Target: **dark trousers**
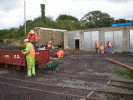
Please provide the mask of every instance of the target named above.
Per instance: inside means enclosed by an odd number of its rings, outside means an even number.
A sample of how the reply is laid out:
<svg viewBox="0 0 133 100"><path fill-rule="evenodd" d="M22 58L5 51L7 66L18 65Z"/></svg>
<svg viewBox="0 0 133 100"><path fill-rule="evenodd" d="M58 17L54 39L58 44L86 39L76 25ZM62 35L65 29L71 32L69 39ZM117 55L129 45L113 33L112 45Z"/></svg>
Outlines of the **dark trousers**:
<svg viewBox="0 0 133 100"><path fill-rule="evenodd" d="M111 47L108 47L107 49L107 53L111 53Z"/></svg>
<svg viewBox="0 0 133 100"><path fill-rule="evenodd" d="M98 55L99 51L99 48L96 48L96 52Z"/></svg>
<svg viewBox="0 0 133 100"><path fill-rule="evenodd" d="M36 46L36 42L30 42L34 45L32 46Z"/></svg>

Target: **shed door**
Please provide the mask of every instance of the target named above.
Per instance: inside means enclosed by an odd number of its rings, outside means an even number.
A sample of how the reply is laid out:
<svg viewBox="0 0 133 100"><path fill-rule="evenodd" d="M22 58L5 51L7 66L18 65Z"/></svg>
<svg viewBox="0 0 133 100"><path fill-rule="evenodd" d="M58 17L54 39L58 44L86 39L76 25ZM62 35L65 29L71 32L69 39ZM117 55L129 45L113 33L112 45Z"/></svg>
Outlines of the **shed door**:
<svg viewBox="0 0 133 100"><path fill-rule="evenodd" d="M75 49L79 49L79 39L75 39Z"/></svg>

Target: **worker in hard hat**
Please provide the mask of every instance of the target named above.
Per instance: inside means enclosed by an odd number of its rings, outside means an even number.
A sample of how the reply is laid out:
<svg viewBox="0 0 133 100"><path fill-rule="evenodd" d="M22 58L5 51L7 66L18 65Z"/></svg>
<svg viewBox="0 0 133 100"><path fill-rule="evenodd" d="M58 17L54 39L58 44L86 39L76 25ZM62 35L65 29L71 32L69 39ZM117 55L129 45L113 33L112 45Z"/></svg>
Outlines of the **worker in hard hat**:
<svg viewBox="0 0 133 100"><path fill-rule="evenodd" d="M47 47L52 47L51 41L49 41Z"/></svg>
<svg viewBox="0 0 133 100"><path fill-rule="evenodd" d="M97 55L99 52L99 41L98 43L96 39L95 46L96 51Z"/></svg>
<svg viewBox="0 0 133 100"><path fill-rule="evenodd" d="M26 54L27 66L27 76L25 77L31 77L31 75L35 75L35 50L33 44L27 39L25 39L24 42L26 46L26 48L24 52L22 51L21 51L25 56Z"/></svg>
<svg viewBox="0 0 133 100"><path fill-rule="evenodd" d="M30 42L35 46L38 41L38 37L35 31L34 33L34 30L31 30L28 34L27 39L29 39Z"/></svg>
<svg viewBox="0 0 133 100"><path fill-rule="evenodd" d="M62 58L61 57L63 58L64 54L64 51L60 49L57 53L58 58Z"/></svg>
<svg viewBox="0 0 133 100"><path fill-rule="evenodd" d="M107 47L108 45L107 52L107 53L111 53L111 47L112 47L110 42L108 40L107 42Z"/></svg>

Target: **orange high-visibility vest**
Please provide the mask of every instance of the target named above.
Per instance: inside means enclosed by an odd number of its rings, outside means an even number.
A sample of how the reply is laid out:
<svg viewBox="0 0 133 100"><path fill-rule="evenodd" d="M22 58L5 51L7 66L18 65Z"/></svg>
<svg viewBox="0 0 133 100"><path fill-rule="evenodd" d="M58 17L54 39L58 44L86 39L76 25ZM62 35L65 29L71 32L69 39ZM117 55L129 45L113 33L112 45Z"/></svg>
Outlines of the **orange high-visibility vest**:
<svg viewBox="0 0 133 100"><path fill-rule="evenodd" d="M109 41L108 46L111 47L111 43Z"/></svg>
<svg viewBox="0 0 133 100"><path fill-rule="evenodd" d="M32 46L31 47L30 53L26 54L32 56L30 57L35 56L35 51L34 47L32 43L28 43L28 45Z"/></svg>
<svg viewBox="0 0 133 100"><path fill-rule="evenodd" d="M101 46L100 50L104 50L104 46Z"/></svg>
<svg viewBox="0 0 133 100"><path fill-rule="evenodd" d="M98 47L99 49L99 42L97 42L95 44L97 49Z"/></svg>
<svg viewBox="0 0 133 100"><path fill-rule="evenodd" d="M63 50L59 50L57 53L58 58L65 56L64 55L64 51Z"/></svg>
<svg viewBox="0 0 133 100"><path fill-rule="evenodd" d="M49 41L47 47L52 47L51 43Z"/></svg>
<svg viewBox="0 0 133 100"><path fill-rule="evenodd" d="M27 38L27 40L28 38L30 42L37 42L38 41L38 37L36 33L34 32L35 33L31 35L29 31Z"/></svg>

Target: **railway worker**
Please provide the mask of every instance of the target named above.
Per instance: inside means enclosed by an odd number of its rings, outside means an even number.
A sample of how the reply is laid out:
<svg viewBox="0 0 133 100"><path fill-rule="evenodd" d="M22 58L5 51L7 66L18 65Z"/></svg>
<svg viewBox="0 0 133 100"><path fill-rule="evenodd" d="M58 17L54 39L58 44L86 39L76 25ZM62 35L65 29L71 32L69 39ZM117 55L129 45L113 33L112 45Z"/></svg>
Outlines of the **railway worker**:
<svg viewBox="0 0 133 100"><path fill-rule="evenodd" d="M100 48L102 55L104 52L104 46L101 46Z"/></svg>
<svg viewBox="0 0 133 100"><path fill-rule="evenodd" d="M27 39L29 39L30 42L35 46L38 41L38 37L36 33L36 31L35 33L32 29L28 34Z"/></svg>
<svg viewBox="0 0 133 100"><path fill-rule="evenodd" d="M98 43L96 39L95 46L97 55L99 52L99 41Z"/></svg>
<svg viewBox="0 0 133 100"><path fill-rule="evenodd" d="M110 42L108 40L107 42L107 47L108 45L107 52L107 53L111 53L111 47L112 47Z"/></svg>
<svg viewBox="0 0 133 100"><path fill-rule="evenodd" d="M27 76L24 77L31 77L31 75L35 75L35 50L33 44L27 39L25 39L24 42L26 46L26 48L24 52L22 51L21 51L25 56L26 54L27 66Z"/></svg>
<svg viewBox="0 0 133 100"><path fill-rule="evenodd" d="M49 40L47 47L51 47L52 48L51 40L50 42Z"/></svg>
<svg viewBox="0 0 133 100"><path fill-rule="evenodd" d="M64 52L65 51L61 50L61 47L60 49L57 53L58 58L62 58L61 57L63 58L64 54Z"/></svg>

